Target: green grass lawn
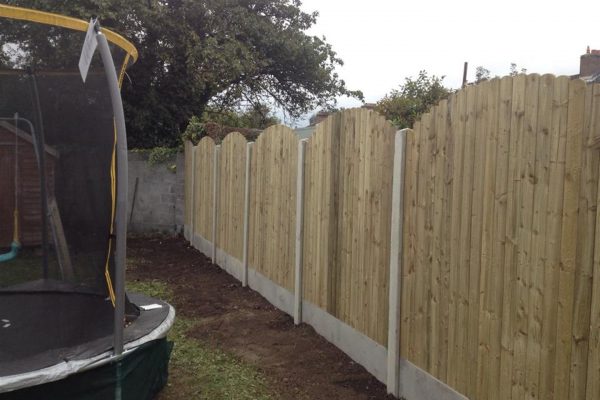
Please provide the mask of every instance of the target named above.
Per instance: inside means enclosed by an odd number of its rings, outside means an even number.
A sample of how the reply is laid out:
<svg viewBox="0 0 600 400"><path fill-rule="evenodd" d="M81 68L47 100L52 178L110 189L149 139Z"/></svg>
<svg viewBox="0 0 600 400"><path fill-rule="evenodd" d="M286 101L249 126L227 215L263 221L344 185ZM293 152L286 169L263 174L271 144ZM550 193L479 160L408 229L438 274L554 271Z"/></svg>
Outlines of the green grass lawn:
<svg viewBox="0 0 600 400"><path fill-rule="evenodd" d="M187 334L199 321L178 315L169 336L169 340L175 342L170 364L169 384L157 398L161 400L182 399L241 400L264 400L277 398L268 389L266 378L257 369L222 351L199 341L188 337ZM174 294L165 283L154 281L128 282L128 290L142 293L174 303Z"/></svg>

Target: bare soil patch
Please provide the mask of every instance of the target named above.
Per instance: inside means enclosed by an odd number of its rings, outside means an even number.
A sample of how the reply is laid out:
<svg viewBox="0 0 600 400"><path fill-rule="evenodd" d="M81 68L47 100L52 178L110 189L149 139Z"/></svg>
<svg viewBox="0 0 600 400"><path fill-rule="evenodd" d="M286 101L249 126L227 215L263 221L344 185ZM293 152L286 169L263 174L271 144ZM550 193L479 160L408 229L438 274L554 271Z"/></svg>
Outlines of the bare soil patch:
<svg viewBox="0 0 600 400"><path fill-rule="evenodd" d="M174 302L178 315L193 318L199 322L187 333L189 337L216 347L237 357L242 361L255 366L266 375L271 389L280 399L393 399L386 395L385 387L363 368L315 332L313 328L305 324L295 326L291 317L275 308L257 293L247 288L242 288L238 281L210 261L205 255L194 249L182 238L131 238L128 243L129 257L142 262L132 262L128 272L128 280L157 280L166 283L174 294Z"/></svg>

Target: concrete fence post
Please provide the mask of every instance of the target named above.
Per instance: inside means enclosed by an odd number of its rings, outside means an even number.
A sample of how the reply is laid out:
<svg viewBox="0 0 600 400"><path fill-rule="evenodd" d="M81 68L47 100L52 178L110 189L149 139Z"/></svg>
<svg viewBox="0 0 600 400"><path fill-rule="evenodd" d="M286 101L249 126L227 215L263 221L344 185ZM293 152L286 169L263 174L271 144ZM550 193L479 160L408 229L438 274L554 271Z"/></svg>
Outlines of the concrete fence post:
<svg viewBox="0 0 600 400"><path fill-rule="evenodd" d="M219 180L220 176L219 171L219 165L220 145L216 145L214 150L213 167L213 214L212 237L212 262L216 264L217 252L217 232L218 220L219 184Z"/></svg>
<svg viewBox="0 0 600 400"><path fill-rule="evenodd" d="M298 163L297 180L296 203L296 220L295 243L295 261L294 314L294 322L296 325L302 323L302 281L303 277L302 273L303 255L303 233L304 189L305 156L306 150L307 138L299 141L298 148Z"/></svg>
<svg viewBox="0 0 600 400"><path fill-rule="evenodd" d="M388 342L387 351L387 392L397 397L400 395L400 342L401 302L401 291L403 244L403 200L405 165L406 134L408 130L404 129L397 132L395 136L395 148L393 170L392 198L391 234L389 304Z"/></svg>
<svg viewBox="0 0 600 400"><path fill-rule="evenodd" d="M243 239L243 262L242 285L245 288L248 284L248 256L249 234L249 224L250 200L251 170L250 172L251 164L253 142L248 142L246 146L245 184L244 201L244 216Z"/></svg>
<svg viewBox="0 0 600 400"><path fill-rule="evenodd" d="M197 186L196 177L196 147L190 141L190 146L187 148L191 148L191 161L192 167L191 178L191 182L185 183L191 185L190 208L190 223L189 236L188 240L192 243L192 246L195 246L195 238L196 202L195 196L196 192L196 184Z"/></svg>

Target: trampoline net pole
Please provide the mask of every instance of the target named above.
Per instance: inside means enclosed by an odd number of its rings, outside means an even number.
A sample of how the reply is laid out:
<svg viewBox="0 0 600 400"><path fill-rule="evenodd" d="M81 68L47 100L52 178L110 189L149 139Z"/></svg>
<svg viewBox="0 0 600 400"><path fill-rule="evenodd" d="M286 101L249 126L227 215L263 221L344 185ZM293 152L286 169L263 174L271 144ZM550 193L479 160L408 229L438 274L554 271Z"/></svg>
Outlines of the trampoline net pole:
<svg viewBox="0 0 600 400"><path fill-rule="evenodd" d="M117 73L106 37L97 29L96 36L110 92L111 99L117 136L116 150L117 168L117 195L115 221L115 239L116 243L115 252L115 275L114 280L115 298L114 321L114 352L116 356L123 352L123 339L125 312L125 271L126 249L126 214L128 175L127 152L127 144L124 114Z"/></svg>

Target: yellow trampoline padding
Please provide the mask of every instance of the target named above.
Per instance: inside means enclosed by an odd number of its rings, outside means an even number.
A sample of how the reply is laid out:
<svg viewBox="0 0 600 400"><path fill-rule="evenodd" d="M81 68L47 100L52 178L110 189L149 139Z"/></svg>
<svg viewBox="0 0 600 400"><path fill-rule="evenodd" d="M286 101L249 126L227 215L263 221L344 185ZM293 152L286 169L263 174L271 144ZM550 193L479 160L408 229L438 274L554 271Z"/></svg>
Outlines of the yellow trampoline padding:
<svg viewBox="0 0 600 400"><path fill-rule="evenodd" d="M50 25L63 27L68 29L86 32L88 28L89 22L82 20L62 15L47 12L24 8L6 5L0 5L0 17L2 17L40 23ZM103 28L102 33L106 36L107 40L123 49L133 60L133 62L137 61L138 53L134 45L122 36L110 30Z"/></svg>

